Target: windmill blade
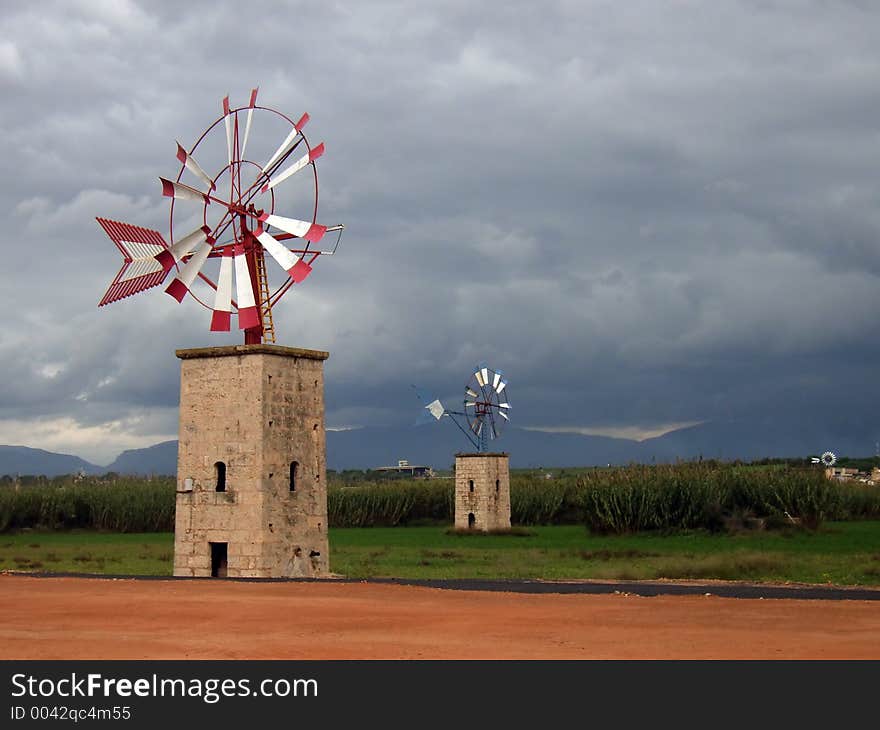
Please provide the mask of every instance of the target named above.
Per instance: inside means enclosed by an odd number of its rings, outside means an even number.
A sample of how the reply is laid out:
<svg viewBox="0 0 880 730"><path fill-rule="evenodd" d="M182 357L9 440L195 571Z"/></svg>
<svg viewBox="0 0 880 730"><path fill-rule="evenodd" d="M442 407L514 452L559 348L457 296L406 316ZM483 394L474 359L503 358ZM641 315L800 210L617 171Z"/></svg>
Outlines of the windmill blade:
<svg viewBox="0 0 880 730"><path fill-rule="evenodd" d="M166 291L180 303L189 290L212 250L212 246L206 242L203 242L166 289Z"/></svg>
<svg viewBox="0 0 880 730"><path fill-rule="evenodd" d="M502 391L503 391L507 384L507 381L503 380L501 380L499 384L495 387L496 393L500 395Z"/></svg>
<svg viewBox="0 0 880 730"><path fill-rule="evenodd" d="M208 194L202 192L185 184L171 181L160 177L164 196L177 199L190 200L201 203L210 204L210 199Z"/></svg>
<svg viewBox="0 0 880 730"><path fill-rule="evenodd" d="M265 193L290 177L324 154L325 147L323 142L312 149L283 171L274 179L262 187L261 193Z"/></svg>
<svg viewBox="0 0 880 730"><path fill-rule="evenodd" d="M278 228L297 237L302 238L314 243L320 242L328 227L305 221L264 213L259 216L259 221Z"/></svg>
<svg viewBox="0 0 880 730"><path fill-rule="evenodd" d="M232 246L227 246L222 253L220 268L215 295L210 331L230 331L232 305L231 301L232 289Z"/></svg>
<svg viewBox="0 0 880 730"><path fill-rule="evenodd" d="M223 100L223 111L226 134L229 166L231 167L233 155L233 142L232 121L229 102L229 96L227 95Z"/></svg>
<svg viewBox="0 0 880 730"><path fill-rule="evenodd" d="M288 274L295 283L300 283L311 273L312 267L266 232L259 226L253 234L263 247Z"/></svg>
<svg viewBox="0 0 880 730"><path fill-rule="evenodd" d="M484 363L479 363L475 369L474 376L481 388L486 386L488 381L488 366Z"/></svg>
<svg viewBox="0 0 880 730"><path fill-rule="evenodd" d="M510 404L506 402L498 403L498 407L502 409L510 409Z"/></svg>
<svg viewBox="0 0 880 730"><path fill-rule="evenodd" d="M168 252L167 244L159 232L130 224L96 217L97 222L116 245L124 259L123 265L99 302L98 306L106 305L161 284L165 279L167 272L157 261L157 256Z"/></svg>
<svg viewBox="0 0 880 730"><path fill-rule="evenodd" d="M508 421L510 420L508 415L502 410L501 410L497 412L500 413L498 414L504 418L504 419Z"/></svg>
<svg viewBox="0 0 880 730"><path fill-rule="evenodd" d="M260 316L257 308L247 261L244 251L244 247L238 243L234 248L234 262L236 286L238 309L238 326L243 330L260 326Z"/></svg>
<svg viewBox="0 0 880 730"><path fill-rule="evenodd" d="M467 389L466 387L466 395L470 396L475 399L478 397L478 394L468 387Z"/></svg>
<svg viewBox="0 0 880 730"><path fill-rule="evenodd" d="M501 371L495 371L492 384L493 389L496 389L496 391L503 374Z"/></svg>
<svg viewBox="0 0 880 730"><path fill-rule="evenodd" d="M245 151L247 144L251 127L253 112L256 102L259 87L252 89L249 104L245 128L245 132L241 149L240 156L243 161L245 158Z"/></svg>
<svg viewBox="0 0 880 730"><path fill-rule="evenodd" d="M293 129L261 170L261 174L265 173L285 153L292 146L293 142L299 134L301 130L309 120L309 116L306 112L295 125Z"/></svg>
<svg viewBox="0 0 880 730"><path fill-rule="evenodd" d="M206 241L213 245L214 239L210 237L211 229L207 226L203 226L188 234L179 240L168 250L164 250L155 256L155 260L159 263L166 272L171 269L174 265L188 255L200 244Z"/></svg>
<svg viewBox="0 0 880 730"><path fill-rule="evenodd" d="M465 408L469 407L473 407L477 404L475 403L476 402L466 401L465 400L464 405Z"/></svg>
<svg viewBox="0 0 880 730"><path fill-rule="evenodd" d="M217 188L213 181L190 154L183 147L178 141L177 143L178 148L177 155L177 159L188 169L195 175L201 179L208 187L207 193Z"/></svg>

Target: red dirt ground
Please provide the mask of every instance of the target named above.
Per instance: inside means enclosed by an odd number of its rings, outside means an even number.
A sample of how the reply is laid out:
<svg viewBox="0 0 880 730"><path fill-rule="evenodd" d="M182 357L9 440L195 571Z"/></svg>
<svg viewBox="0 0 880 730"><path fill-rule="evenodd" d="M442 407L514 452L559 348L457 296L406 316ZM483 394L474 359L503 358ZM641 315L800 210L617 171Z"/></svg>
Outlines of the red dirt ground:
<svg viewBox="0 0 880 730"><path fill-rule="evenodd" d="M181 581L103 580L0 575L0 659L437 659L756 658L880 658L880 603L864 601L722 599L715 596L547 595L447 590L409 586L339 583L258 583Z"/></svg>

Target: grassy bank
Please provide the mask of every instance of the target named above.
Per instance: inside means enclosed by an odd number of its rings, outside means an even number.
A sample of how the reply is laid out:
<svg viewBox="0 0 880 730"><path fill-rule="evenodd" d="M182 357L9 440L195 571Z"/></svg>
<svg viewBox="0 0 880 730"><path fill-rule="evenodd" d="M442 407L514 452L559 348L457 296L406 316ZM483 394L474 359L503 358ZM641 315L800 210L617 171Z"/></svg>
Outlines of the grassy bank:
<svg viewBox="0 0 880 730"><path fill-rule="evenodd" d="M331 565L335 572L352 577L452 578L635 579L671 578L880 585L880 521L830 523L816 531L797 529L719 534L697 531L668 535L646 533L618 536L591 534L581 526L541 526L532 528L529 536L490 536L449 534L446 527L331 528ZM171 575L173 542L171 533L135 534L24 531L0 536L0 569L51 572L75 572L115 574Z"/></svg>

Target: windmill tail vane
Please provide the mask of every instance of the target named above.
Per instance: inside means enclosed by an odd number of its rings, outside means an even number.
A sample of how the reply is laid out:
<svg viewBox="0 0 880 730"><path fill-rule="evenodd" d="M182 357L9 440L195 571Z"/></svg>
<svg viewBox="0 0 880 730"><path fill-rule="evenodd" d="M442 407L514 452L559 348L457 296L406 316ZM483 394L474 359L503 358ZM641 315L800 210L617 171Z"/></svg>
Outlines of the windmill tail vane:
<svg viewBox="0 0 880 730"><path fill-rule="evenodd" d="M303 131L310 117L304 113L296 121L273 109L257 105L258 89L253 89L247 106L232 108L228 96L222 100L222 114L188 150L177 141L176 159L180 166L176 179L159 178L163 196L170 198L169 240L158 231L100 217L96 220L121 252L124 264L99 302L99 307L163 284L171 277L165 291L180 303L188 294L211 313L210 331L230 331L234 312L246 343L275 342L272 308L295 285L301 284L311 273L318 257L336 253L345 225L327 226L317 222L318 181L315 161L325 153L325 144L310 145ZM252 152L257 143L251 135L258 119L285 137L264 164L245 157L250 140ZM305 214L297 218L280 215L276 208L298 202ZM328 233L338 233L333 246L323 249L316 247ZM266 254L283 272L270 278ZM205 171L207 157L218 171L213 175ZM300 179L298 188L286 181ZM293 155L297 159L284 167Z"/></svg>
<svg viewBox="0 0 880 730"><path fill-rule="evenodd" d="M509 420L510 405L507 388L508 383L502 371L489 368L485 363L480 363L475 369L466 388L461 411L450 410L428 392L415 386L417 396L423 404L423 409L417 421L417 425L437 421L447 416L459 429L479 453L486 452L490 441L499 438L504 426Z"/></svg>

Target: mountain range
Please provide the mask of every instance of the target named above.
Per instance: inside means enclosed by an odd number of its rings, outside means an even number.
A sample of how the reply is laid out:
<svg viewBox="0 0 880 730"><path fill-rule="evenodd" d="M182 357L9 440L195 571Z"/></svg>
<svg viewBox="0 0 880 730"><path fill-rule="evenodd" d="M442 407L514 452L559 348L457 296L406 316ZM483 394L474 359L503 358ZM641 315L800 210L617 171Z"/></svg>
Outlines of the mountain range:
<svg viewBox="0 0 880 730"><path fill-rule="evenodd" d="M510 453L512 467L566 467L613 464L667 462L683 459L705 458L754 460L766 457L805 457L829 450L839 455L856 456L874 454L880 427L875 433L855 434L842 419L836 422L820 417L787 422L781 418L759 420L707 422L641 441L610 437L509 428L498 442L489 448ZM373 427L327 432L328 469L366 469L395 464L400 459L437 468L450 468L457 451L474 451L462 434L446 422L420 427ZM0 474L42 474L49 476L73 473L176 474L177 441L167 441L147 448L128 450L107 466L92 464L76 456L20 446L0 446Z"/></svg>

